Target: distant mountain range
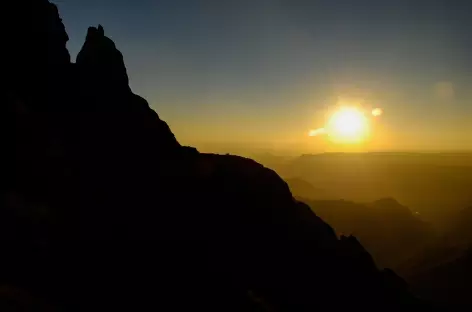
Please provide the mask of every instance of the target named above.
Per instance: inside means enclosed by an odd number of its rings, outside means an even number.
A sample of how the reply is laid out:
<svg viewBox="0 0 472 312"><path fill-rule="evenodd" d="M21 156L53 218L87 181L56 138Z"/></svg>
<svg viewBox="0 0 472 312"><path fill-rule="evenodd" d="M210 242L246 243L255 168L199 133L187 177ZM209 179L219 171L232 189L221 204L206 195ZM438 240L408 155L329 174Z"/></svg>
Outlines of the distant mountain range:
<svg viewBox="0 0 472 312"><path fill-rule="evenodd" d="M286 180L303 180L317 190L323 190L309 194L299 191L294 183L290 183L295 195L315 200L335 200L344 199L359 202L371 202L381 198L393 197L414 211L420 213L422 219L432 223L439 229L446 228L449 221L459 210L472 205L472 194L469 188L472 183L472 154L467 153L327 153L316 155L306 155L281 162L266 162L261 157L260 161L276 171Z"/></svg>
<svg viewBox="0 0 472 312"><path fill-rule="evenodd" d="M355 235L371 254L380 266L394 268L421 252L430 244L435 243L438 237L432 226L419 219L406 207L400 204L396 200L389 198L384 198L371 203L361 204L343 200L333 201L304 200L314 212L333 227L338 234Z"/></svg>

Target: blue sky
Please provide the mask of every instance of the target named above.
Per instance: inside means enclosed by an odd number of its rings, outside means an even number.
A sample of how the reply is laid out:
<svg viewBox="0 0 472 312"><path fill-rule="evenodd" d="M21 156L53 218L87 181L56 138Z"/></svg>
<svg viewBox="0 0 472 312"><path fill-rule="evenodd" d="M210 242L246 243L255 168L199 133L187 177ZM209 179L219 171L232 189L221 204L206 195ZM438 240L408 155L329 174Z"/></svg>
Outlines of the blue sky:
<svg viewBox="0 0 472 312"><path fill-rule="evenodd" d="M170 0L145 1L105 0L57 0L70 39L68 47L74 58L83 43L88 26L102 24L107 34L124 54L133 90L146 98L163 119L167 121L179 139L190 144L208 141L223 141L298 142L316 150L319 144L305 136L309 129L323 126L324 111L342 98L348 101L361 101L367 107L382 107L385 112L381 129L384 145L394 149L407 148L408 144L420 148L466 148L468 143L467 134L472 134L470 123L472 119L472 22L469 15L472 5L468 1L344 0L204 0L200 1ZM444 88L452 91L444 95Z"/></svg>

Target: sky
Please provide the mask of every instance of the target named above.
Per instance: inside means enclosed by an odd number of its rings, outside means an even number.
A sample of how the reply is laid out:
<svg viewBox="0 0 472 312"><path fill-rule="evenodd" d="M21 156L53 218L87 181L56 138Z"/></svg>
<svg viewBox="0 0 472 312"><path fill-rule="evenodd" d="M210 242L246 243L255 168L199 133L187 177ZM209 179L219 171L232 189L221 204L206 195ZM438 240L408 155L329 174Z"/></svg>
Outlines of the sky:
<svg viewBox="0 0 472 312"><path fill-rule="evenodd" d="M472 2L463 0L242 0L141 0L56 0L70 39L68 47L73 59L83 44L88 26L103 25L106 35L113 39L124 56L133 91L147 99L150 105L169 125L181 143L203 149L218 145L246 145L306 153L348 148L334 145L323 136L309 137L309 131L325 126L328 113L341 104L357 104L367 111L379 106L384 113L373 121L371 138L361 147L370 150L459 150L472 149L472 20L470 16Z"/></svg>

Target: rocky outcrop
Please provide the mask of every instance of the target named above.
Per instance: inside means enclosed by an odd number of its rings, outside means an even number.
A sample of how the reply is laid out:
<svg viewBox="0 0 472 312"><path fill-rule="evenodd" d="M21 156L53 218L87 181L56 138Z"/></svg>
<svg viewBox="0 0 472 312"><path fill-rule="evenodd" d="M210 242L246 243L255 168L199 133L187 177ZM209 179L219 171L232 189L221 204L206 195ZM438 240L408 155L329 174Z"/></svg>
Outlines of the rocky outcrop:
<svg viewBox="0 0 472 312"><path fill-rule="evenodd" d="M338 239L332 228L313 213L308 206L293 199L286 183L274 172L251 160L239 157L204 154L179 144L165 122L139 97L130 90L122 55L100 27L89 29L85 44L75 64L69 64L65 47L67 38L56 7L46 1L27 0L8 11L14 16L31 22L11 31L9 46L21 73L9 82L6 102L1 105L10 121L4 134L8 161L2 164L4 170L0 214L0 281L2 298L20 301L38 302L32 309L86 310L139 309L182 310L314 311L327 308L396 311L405 308L424 306L413 296L390 275L378 270L369 255L354 238ZM25 46L34 57L23 60Z"/></svg>
<svg viewBox="0 0 472 312"><path fill-rule="evenodd" d="M413 290L424 298L448 310L455 310L459 311L472 309L472 300L469 298L472 291L472 286L470 282L472 279L472 247L463 252L460 256L446 262L439 263L435 266L431 267L426 270L420 271L408 278L410 282Z"/></svg>

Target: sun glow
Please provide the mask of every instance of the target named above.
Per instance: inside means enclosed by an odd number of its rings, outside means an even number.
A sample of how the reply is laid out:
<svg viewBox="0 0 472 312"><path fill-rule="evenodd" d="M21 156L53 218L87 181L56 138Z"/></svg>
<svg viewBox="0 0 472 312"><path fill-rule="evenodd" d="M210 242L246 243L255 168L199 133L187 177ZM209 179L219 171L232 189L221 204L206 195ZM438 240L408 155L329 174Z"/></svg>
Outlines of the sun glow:
<svg viewBox="0 0 472 312"><path fill-rule="evenodd" d="M326 134L326 130L323 128L317 128L319 129L314 129L309 131L309 136L311 136L312 137Z"/></svg>
<svg viewBox="0 0 472 312"><path fill-rule="evenodd" d="M378 117L382 115L383 114L383 110L380 108L376 108L372 110L372 114L374 117Z"/></svg>
<svg viewBox="0 0 472 312"><path fill-rule="evenodd" d="M362 111L352 107L344 107L333 113L333 114L329 120L326 128L329 135L334 142L345 143L358 143L362 141L367 137L368 129L368 119Z"/></svg>

